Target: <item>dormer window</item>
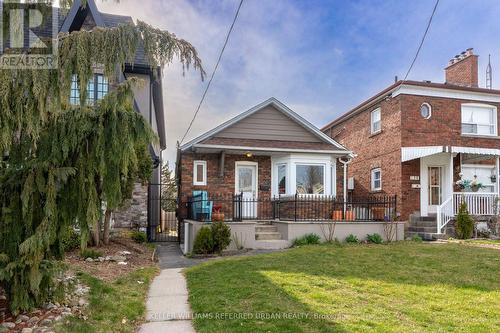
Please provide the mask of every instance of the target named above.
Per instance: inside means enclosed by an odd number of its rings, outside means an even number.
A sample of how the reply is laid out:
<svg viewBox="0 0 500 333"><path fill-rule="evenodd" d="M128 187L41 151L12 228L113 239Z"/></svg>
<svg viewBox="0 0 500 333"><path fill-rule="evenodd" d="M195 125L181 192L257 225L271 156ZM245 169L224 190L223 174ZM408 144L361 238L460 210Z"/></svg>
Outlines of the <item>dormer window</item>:
<svg viewBox="0 0 500 333"><path fill-rule="evenodd" d="M494 106L482 104L467 103L469 104L462 104L461 112L462 134L468 135L491 136L497 136L497 108Z"/></svg>
<svg viewBox="0 0 500 333"><path fill-rule="evenodd" d="M95 74L89 81L87 87L87 104L92 105L98 100L104 98L107 94L109 90L109 86L108 79L101 74ZM79 84L77 76L73 75L72 79L70 97L70 103L73 105L80 105L80 97Z"/></svg>
<svg viewBox="0 0 500 333"><path fill-rule="evenodd" d="M371 134L375 134L380 132L381 130L381 110L379 107L371 112Z"/></svg>

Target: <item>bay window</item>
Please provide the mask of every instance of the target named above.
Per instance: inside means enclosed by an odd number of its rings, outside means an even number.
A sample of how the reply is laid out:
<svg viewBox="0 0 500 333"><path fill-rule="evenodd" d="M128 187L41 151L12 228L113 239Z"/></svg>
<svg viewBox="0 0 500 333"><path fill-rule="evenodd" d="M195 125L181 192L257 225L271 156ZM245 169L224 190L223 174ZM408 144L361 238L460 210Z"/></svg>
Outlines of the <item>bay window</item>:
<svg viewBox="0 0 500 333"><path fill-rule="evenodd" d="M462 134L476 135L497 136L497 111L496 107L488 105L469 103L471 104L462 104L461 113Z"/></svg>
<svg viewBox="0 0 500 333"><path fill-rule="evenodd" d="M287 192L286 184L287 180L287 165L285 164L278 164L277 169L277 178L278 190L278 194L286 194Z"/></svg>
<svg viewBox="0 0 500 333"><path fill-rule="evenodd" d="M324 194L325 190L325 169L324 165L296 164L296 193L301 194Z"/></svg>

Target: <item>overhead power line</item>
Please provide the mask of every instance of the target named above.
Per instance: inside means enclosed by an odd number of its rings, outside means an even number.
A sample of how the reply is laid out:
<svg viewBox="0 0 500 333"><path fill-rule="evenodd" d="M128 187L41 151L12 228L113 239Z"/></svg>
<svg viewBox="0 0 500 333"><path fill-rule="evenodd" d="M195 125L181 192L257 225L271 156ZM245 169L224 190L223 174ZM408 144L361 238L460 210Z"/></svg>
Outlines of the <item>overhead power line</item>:
<svg viewBox="0 0 500 333"><path fill-rule="evenodd" d="M418 57L425 40L431 25L432 21L440 0L436 0L432 13L428 21L427 26L416 53L410 66L404 78L403 82L407 80L408 76L412 69Z"/></svg>
<svg viewBox="0 0 500 333"><path fill-rule="evenodd" d="M244 0L240 0L238 7L231 25L227 34L222 48L218 57L217 61L210 78L200 101L198 105L191 121L189 125L180 142L181 145L182 143L189 132L198 114L215 75L218 68L223 55L225 49L228 43L229 38L236 22L241 8Z"/></svg>

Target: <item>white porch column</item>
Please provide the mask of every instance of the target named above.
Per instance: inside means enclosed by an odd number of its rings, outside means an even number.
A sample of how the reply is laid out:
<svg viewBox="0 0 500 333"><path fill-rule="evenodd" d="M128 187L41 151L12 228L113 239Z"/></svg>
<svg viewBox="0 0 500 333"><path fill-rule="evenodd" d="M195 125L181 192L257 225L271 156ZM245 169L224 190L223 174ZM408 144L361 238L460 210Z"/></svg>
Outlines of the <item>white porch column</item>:
<svg viewBox="0 0 500 333"><path fill-rule="evenodd" d="M343 165L343 197L344 205L343 206L344 218L347 210L347 166L350 162L351 164L352 159L350 158L346 161L340 158L338 159Z"/></svg>

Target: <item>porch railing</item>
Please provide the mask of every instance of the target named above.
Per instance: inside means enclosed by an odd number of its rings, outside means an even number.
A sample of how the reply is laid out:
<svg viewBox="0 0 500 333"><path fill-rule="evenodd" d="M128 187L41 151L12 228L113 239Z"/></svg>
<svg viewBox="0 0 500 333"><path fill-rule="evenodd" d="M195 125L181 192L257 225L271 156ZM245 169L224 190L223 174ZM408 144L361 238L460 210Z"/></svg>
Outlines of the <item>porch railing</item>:
<svg viewBox="0 0 500 333"><path fill-rule="evenodd" d="M326 220L351 221L387 221L393 219L396 212L397 196L373 196L349 198L345 203L342 197L319 195L285 195L261 198L247 197L242 193L228 196L216 195L208 196L207 200L189 197L186 202L181 203L185 213L184 218L202 221L221 220L229 221L260 220L303 221L322 221ZM198 214L193 207L205 206L205 202L200 202L200 200L212 202L213 210L212 214L204 213Z"/></svg>
<svg viewBox="0 0 500 333"><path fill-rule="evenodd" d="M499 195L496 193L472 192L455 192L452 196L443 202L437 209L437 233L442 233L443 228L457 215L462 202L466 203L469 214L476 216L489 216L498 214L498 206L495 204L498 199Z"/></svg>

